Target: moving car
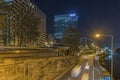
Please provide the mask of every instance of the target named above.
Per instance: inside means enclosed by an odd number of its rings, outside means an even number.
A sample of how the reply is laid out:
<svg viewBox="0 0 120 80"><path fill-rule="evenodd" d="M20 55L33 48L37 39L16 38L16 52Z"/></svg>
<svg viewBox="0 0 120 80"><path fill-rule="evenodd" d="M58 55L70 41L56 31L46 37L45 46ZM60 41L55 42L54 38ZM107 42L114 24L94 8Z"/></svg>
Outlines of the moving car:
<svg viewBox="0 0 120 80"><path fill-rule="evenodd" d="M78 65L74 67L71 72L71 77L74 78L78 77L80 75L81 71L82 70L80 65Z"/></svg>

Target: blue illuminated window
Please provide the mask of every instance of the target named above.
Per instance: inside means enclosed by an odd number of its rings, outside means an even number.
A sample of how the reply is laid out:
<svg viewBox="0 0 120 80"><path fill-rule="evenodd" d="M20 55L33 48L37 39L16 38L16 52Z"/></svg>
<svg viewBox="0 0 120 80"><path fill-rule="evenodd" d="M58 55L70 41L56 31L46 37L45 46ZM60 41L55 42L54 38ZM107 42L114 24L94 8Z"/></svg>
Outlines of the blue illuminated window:
<svg viewBox="0 0 120 80"><path fill-rule="evenodd" d="M70 14L70 16L76 16L76 14Z"/></svg>
<svg viewBox="0 0 120 80"><path fill-rule="evenodd" d="M9 2L7 3L14 1L12 0L5 0L7 2Z"/></svg>

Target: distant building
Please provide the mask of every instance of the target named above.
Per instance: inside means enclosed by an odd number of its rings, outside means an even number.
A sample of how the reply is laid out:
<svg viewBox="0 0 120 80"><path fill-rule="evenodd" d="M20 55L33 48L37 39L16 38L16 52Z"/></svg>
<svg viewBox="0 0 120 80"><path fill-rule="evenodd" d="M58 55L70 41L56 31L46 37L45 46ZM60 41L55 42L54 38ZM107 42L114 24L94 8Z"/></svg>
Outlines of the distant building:
<svg viewBox="0 0 120 80"><path fill-rule="evenodd" d="M80 44L82 48L91 49L95 47L96 47L93 40L90 39L85 37L81 37L83 38L80 38Z"/></svg>
<svg viewBox="0 0 120 80"><path fill-rule="evenodd" d="M51 35L48 35L45 45L48 47L53 47L56 43L56 39L55 41L54 35L50 34Z"/></svg>
<svg viewBox="0 0 120 80"><path fill-rule="evenodd" d="M70 27L74 27L77 28L78 24L78 15L76 14L66 14L62 15L57 15L54 17L54 21L55 33L54 34L55 38L59 40L62 39L63 36L65 32L66 28Z"/></svg>
<svg viewBox="0 0 120 80"><path fill-rule="evenodd" d="M28 9L32 11L31 12L35 13L36 16L40 18L40 25L38 26L39 28L39 30L38 30L40 34L39 35L38 41L36 42L32 42L35 44L36 43L41 46L44 46L46 39L46 15L34 4L29 1L31 0L5 0L7 3L14 6L13 9L14 7L13 11L14 10L12 14L11 15L7 17L9 21L8 20L8 24L7 28L8 26L7 33L5 36L4 33L1 31L0 32L0 45L4 45L4 41L5 43L4 38L5 37L7 38L7 42L6 40L8 47L10 45L19 45L17 43L18 39L16 37L14 33L13 27L16 27L17 26L16 21L16 17L18 17L14 15L17 14L17 8L22 7L27 11Z"/></svg>

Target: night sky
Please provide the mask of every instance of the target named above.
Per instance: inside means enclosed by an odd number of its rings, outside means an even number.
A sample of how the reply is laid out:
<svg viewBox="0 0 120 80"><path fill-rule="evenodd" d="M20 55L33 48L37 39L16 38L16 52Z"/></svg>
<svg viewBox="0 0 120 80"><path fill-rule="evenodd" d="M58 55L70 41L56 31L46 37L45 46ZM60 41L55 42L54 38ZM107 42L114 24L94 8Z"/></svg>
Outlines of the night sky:
<svg viewBox="0 0 120 80"><path fill-rule="evenodd" d="M92 35L97 32L104 34L110 34L115 36L115 40L116 44L118 44L119 41L120 43L120 0L33 0L34 3L38 5L41 10L47 15L47 30L48 34L53 34L54 32L54 15L62 14L77 13L79 16L79 29L80 33L85 34L83 33L87 34ZM119 45L114 45L118 47Z"/></svg>

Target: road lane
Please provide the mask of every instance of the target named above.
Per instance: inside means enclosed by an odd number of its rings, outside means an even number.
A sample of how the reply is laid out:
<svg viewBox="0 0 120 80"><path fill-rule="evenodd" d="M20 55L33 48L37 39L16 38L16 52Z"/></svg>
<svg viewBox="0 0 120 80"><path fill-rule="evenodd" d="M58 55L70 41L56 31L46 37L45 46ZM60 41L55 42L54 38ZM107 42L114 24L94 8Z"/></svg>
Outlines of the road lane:
<svg viewBox="0 0 120 80"><path fill-rule="evenodd" d="M59 79L62 80L80 80L85 77L85 75L89 77L89 70L91 66L92 65L90 65L92 60L91 59L92 57L87 55L83 57L87 57L82 59L84 60L82 63L80 62L72 69L65 75L64 74L63 78ZM71 73L73 73L73 71L75 71L73 76ZM74 68L77 66L79 68ZM79 69L80 68L82 69ZM75 69L76 70L74 70L74 69ZM76 71L77 70L79 71ZM85 73L85 74L84 75L84 73Z"/></svg>
<svg viewBox="0 0 120 80"><path fill-rule="evenodd" d="M82 80L89 80L89 73L84 73L81 79Z"/></svg>
<svg viewBox="0 0 120 80"><path fill-rule="evenodd" d="M81 78L82 75L84 71L84 69L86 64L86 61L84 61L83 63L78 63L75 67L72 68L68 73L65 74L60 80L79 80L79 78ZM78 70L80 70L80 71L76 71L76 73L75 72L74 73L77 74L77 77L72 77L72 71L74 71L75 67L78 67ZM79 67L81 67L81 69L79 69ZM79 75L77 73L80 72Z"/></svg>
<svg viewBox="0 0 120 80"><path fill-rule="evenodd" d="M69 80L89 80L89 73L92 65L90 65L91 61L92 60L87 60L89 61L86 61L84 66L83 66L81 74L77 77L75 78L69 78Z"/></svg>
<svg viewBox="0 0 120 80"><path fill-rule="evenodd" d="M72 69L64 76L62 76L64 77L59 80L100 80L100 76L98 72L99 71L95 71L97 70L93 67L94 63L94 55L90 56L85 56L88 58L86 59L88 60L84 59L84 62L77 65ZM71 75L72 70L77 66L79 68L74 69L77 70L73 73L75 74L74 77ZM94 72L96 74L93 74L93 70ZM93 79L94 76L95 79ZM81 69L80 70L80 68L81 68Z"/></svg>

